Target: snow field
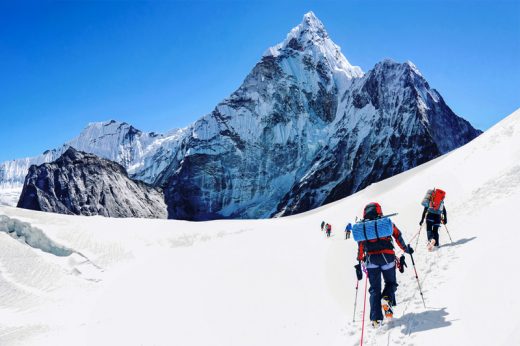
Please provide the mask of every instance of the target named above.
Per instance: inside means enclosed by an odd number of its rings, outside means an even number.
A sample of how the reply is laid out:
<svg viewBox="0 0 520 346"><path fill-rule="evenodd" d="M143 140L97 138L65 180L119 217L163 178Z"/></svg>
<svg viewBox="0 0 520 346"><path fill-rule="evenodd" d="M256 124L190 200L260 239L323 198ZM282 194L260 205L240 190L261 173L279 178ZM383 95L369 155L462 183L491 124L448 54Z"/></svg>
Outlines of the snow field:
<svg viewBox="0 0 520 346"><path fill-rule="evenodd" d="M425 249L426 236L423 228L414 256L427 307L423 308L409 255L405 274L397 273L399 285L394 320L376 331L368 326L368 311L366 316L365 345L437 345L441 344L512 345L520 343L518 311L520 304L515 296L517 247L520 237L511 220L520 201L520 110L516 112L469 144L426 164L371 186L350 197L300 215L272 220L231 220L194 223L169 220L117 219L49 214L0 206L0 213L41 230L49 240L77 253L68 257L55 257L0 231L0 345L357 345L360 337L364 282L360 281L356 321L352 322L356 281L354 268L357 247L353 240L344 240L344 226L360 215L365 203L379 201L385 213L400 212L393 220L408 243L417 231L422 209L420 203L426 190L435 186L447 190L448 227L453 240L451 244L445 230L441 228L441 248L431 253ZM320 229L321 220L333 225L332 237L327 239Z"/></svg>

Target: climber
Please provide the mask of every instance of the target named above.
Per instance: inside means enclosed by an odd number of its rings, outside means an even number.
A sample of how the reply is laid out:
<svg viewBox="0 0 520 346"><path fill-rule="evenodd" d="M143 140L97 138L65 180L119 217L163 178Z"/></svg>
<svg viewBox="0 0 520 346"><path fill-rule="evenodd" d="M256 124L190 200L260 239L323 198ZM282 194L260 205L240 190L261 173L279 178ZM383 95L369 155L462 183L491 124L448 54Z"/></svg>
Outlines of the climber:
<svg viewBox="0 0 520 346"><path fill-rule="evenodd" d="M388 227L388 235L375 238L358 242L358 254L357 258L360 263L364 261L367 269L370 286L369 290L370 296L370 319L373 326L378 328L382 323L383 317L382 308L385 313L385 317L390 318L394 317L392 308L396 305L395 293L398 286L396 278L396 269L395 265L396 259L392 237L394 238L397 244L405 253L412 254L413 250L410 245L405 245L401 232L393 223L387 221ZM381 207L378 203L370 203L365 206L363 216L363 222L374 220L380 220L383 215ZM381 275L384 280L384 289L382 289L381 280ZM380 233L386 230L380 229Z"/></svg>

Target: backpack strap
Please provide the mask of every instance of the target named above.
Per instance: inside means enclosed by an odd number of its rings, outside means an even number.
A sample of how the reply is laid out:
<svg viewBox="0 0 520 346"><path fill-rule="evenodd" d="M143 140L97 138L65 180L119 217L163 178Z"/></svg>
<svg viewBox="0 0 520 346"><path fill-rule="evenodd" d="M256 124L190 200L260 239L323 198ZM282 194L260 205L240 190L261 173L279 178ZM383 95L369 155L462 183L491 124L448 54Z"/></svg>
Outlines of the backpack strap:
<svg viewBox="0 0 520 346"><path fill-rule="evenodd" d="M365 239L365 240L369 240L368 239L366 231L366 225L364 221L363 224L363 231Z"/></svg>

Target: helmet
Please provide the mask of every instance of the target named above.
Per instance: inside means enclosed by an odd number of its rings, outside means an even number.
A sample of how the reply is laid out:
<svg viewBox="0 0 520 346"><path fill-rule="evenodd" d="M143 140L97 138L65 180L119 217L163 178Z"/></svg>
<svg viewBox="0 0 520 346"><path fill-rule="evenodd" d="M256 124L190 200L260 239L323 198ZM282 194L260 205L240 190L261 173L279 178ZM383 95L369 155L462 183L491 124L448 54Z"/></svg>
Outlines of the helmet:
<svg viewBox="0 0 520 346"><path fill-rule="evenodd" d="M365 206L363 216L364 219L373 220L383 216L382 210L381 206L377 203L375 202L371 202Z"/></svg>

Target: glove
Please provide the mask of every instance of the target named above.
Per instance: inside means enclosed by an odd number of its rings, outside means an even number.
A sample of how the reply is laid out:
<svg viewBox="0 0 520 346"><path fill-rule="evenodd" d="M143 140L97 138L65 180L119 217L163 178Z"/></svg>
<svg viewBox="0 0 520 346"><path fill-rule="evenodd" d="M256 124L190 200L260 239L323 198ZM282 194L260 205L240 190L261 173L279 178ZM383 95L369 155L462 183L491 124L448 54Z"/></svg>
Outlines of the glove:
<svg viewBox="0 0 520 346"><path fill-rule="evenodd" d="M412 247L411 248L410 244L408 244L405 250L405 253L407 253L411 255L415 252L414 251Z"/></svg>
<svg viewBox="0 0 520 346"><path fill-rule="evenodd" d="M403 255L401 255L399 259L398 268L400 273L404 273L404 268L408 266L407 265L405 261L405 256Z"/></svg>
<svg viewBox="0 0 520 346"><path fill-rule="evenodd" d="M421 227L423 224L423 220L421 220L419 224Z"/></svg>
<svg viewBox="0 0 520 346"><path fill-rule="evenodd" d="M358 263L358 264L354 266L356 271L357 281L362 280L362 271L360 263Z"/></svg>

